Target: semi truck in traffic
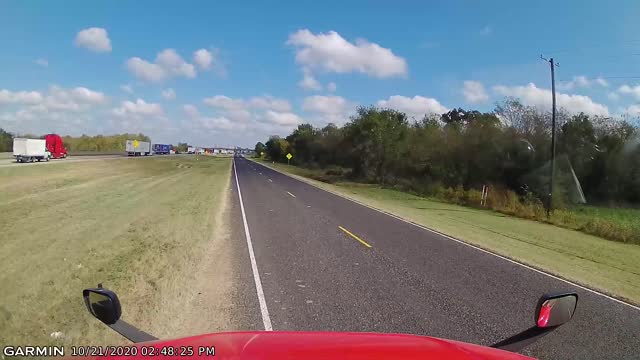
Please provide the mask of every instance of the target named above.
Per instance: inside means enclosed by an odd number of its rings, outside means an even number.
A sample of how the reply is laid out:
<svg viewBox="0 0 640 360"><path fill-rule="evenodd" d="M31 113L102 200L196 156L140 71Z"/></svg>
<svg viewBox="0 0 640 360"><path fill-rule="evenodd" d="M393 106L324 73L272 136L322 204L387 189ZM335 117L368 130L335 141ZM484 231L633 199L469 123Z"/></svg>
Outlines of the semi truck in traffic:
<svg viewBox="0 0 640 360"><path fill-rule="evenodd" d="M13 155L19 163L39 161L49 161L51 157L51 153L47 150L46 141L47 140L41 139L13 138Z"/></svg>
<svg viewBox="0 0 640 360"><path fill-rule="evenodd" d="M154 154L167 155L172 151L172 149L171 145L163 144L153 144L153 152Z"/></svg>
<svg viewBox="0 0 640 360"><path fill-rule="evenodd" d="M128 156L147 156L151 154L151 145L149 142L145 142L136 140L126 140L125 149Z"/></svg>
<svg viewBox="0 0 640 360"><path fill-rule="evenodd" d="M62 139L59 135L55 134L48 134L44 136L47 150L50 152L52 158L56 159L67 158L67 150L64 145Z"/></svg>

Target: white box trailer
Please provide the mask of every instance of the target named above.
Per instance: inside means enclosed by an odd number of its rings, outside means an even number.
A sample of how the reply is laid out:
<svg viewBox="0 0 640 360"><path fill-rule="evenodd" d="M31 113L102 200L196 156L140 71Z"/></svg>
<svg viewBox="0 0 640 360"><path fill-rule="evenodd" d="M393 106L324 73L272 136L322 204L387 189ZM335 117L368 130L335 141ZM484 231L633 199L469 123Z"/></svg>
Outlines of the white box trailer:
<svg viewBox="0 0 640 360"><path fill-rule="evenodd" d="M49 161L51 155L46 148L46 140L41 139L13 138L13 156L16 158L17 162L24 162L43 161L41 160Z"/></svg>
<svg viewBox="0 0 640 360"><path fill-rule="evenodd" d="M128 156L139 156L143 155L146 156L151 154L151 145L149 142L145 142L136 140L126 140L126 144L125 149Z"/></svg>
<svg viewBox="0 0 640 360"><path fill-rule="evenodd" d="M196 152L196 148L192 146L188 146L187 153L190 154L194 154Z"/></svg>

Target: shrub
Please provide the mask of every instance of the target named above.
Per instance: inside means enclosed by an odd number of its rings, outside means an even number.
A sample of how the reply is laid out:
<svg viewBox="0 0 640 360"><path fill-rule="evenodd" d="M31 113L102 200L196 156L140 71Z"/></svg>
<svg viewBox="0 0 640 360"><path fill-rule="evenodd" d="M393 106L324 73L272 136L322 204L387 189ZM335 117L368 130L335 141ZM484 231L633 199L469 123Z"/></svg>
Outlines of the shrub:
<svg viewBox="0 0 640 360"><path fill-rule="evenodd" d="M344 174L344 170L340 167L333 166L329 168L325 171L326 176L327 175L334 176L343 176Z"/></svg>
<svg viewBox="0 0 640 360"><path fill-rule="evenodd" d="M464 202L465 204L470 206L479 207L481 206L482 192L478 190L474 189L468 189L464 194Z"/></svg>

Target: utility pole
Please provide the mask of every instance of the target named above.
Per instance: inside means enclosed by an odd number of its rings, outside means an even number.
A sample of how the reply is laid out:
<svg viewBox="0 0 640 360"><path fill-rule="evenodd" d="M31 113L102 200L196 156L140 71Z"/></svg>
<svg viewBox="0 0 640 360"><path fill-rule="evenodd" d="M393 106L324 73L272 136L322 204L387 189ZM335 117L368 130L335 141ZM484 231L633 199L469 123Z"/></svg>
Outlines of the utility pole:
<svg viewBox="0 0 640 360"><path fill-rule="evenodd" d="M545 61L549 62L551 72L552 94L552 122L551 145L551 155L548 191L547 203L546 210L547 218L549 218L552 210L553 187L553 183L555 170L555 159L556 145L555 141L556 129L556 105L555 82L555 67L560 65L554 62L553 58L547 59L540 55L541 59Z"/></svg>

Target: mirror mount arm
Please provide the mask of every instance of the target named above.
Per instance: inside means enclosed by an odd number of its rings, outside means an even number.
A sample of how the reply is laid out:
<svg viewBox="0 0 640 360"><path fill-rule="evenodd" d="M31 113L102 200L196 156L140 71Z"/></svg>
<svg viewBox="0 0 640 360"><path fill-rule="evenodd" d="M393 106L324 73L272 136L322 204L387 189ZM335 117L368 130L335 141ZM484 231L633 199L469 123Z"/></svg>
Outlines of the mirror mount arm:
<svg viewBox="0 0 640 360"><path fill-rule="evenodd" d="M119 320L114 323L115 324L107 325L112 329L121 335L129 340L134 343L138 343L158 340L159 339L145 332L122 320Z"/></svg>
<svg viewBox="0 0 640 360"><path fill-rule="evenodd" d="M492 345L490 347L508 351L513 352L517 352L521 350L531 344L537 341L542 337L548 334L558 327L541 328L534 326L517 334L510 337Z"/></svg>

